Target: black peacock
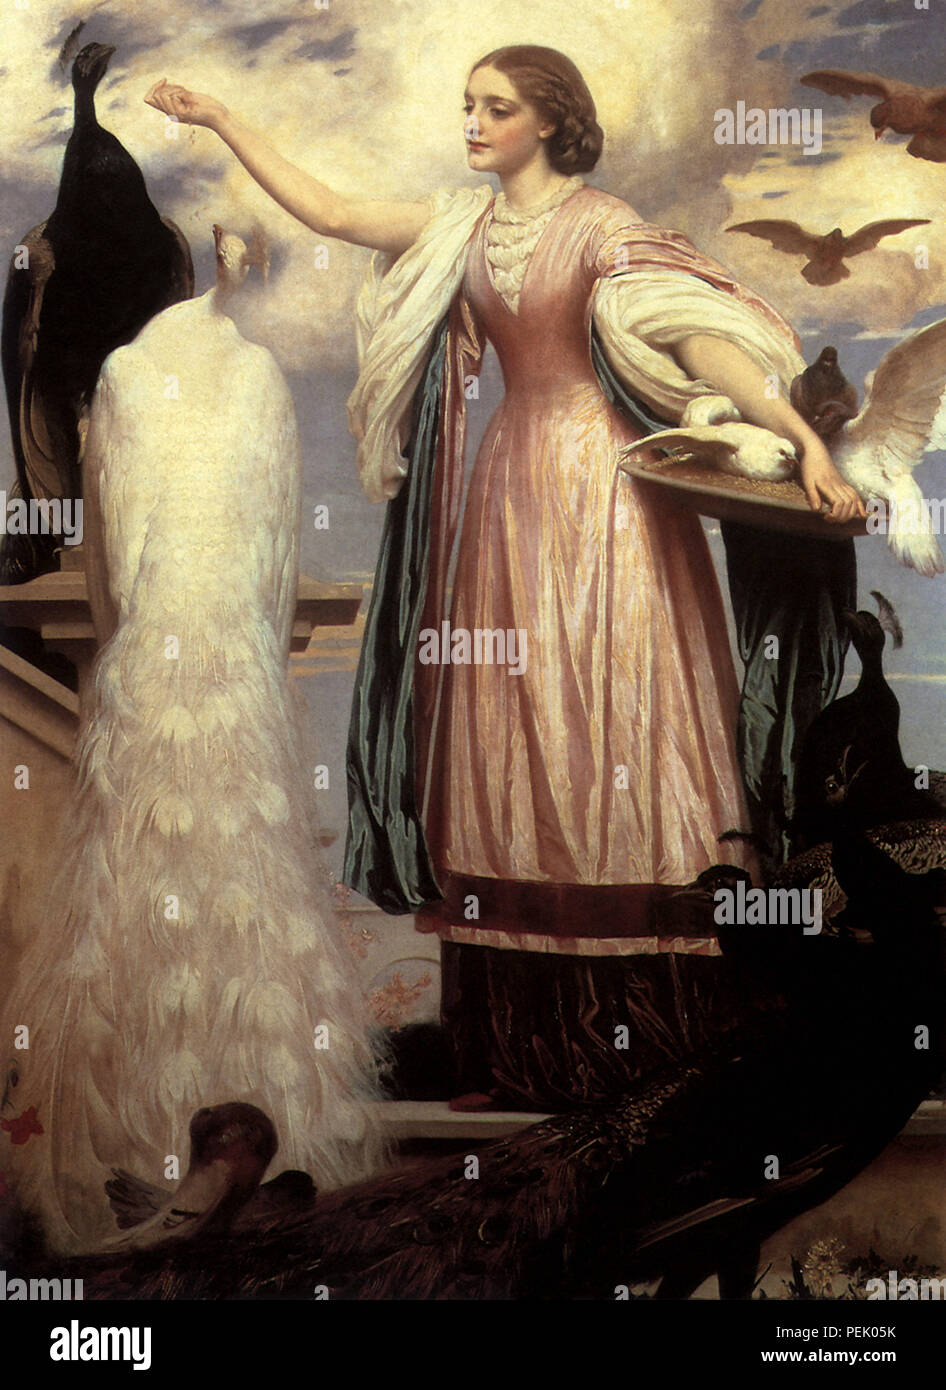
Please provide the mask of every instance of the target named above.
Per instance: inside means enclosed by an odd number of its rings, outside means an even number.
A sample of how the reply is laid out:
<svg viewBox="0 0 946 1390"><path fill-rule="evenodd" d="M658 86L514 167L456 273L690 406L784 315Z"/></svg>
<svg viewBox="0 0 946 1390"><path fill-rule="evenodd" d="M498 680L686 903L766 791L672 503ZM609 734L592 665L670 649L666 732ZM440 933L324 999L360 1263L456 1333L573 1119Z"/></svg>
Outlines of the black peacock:
<svg viewBox="0 0 946 1390"><path fill-rule="evenodd" d="M94 97L115 49L94 42L81 49L71 66L75 101L74 125L65 151L56 206L50 216L24 236L12 259L3 305L2 360L19 494L25 499L80 498L81 486L79 459L84 418L104 359L117 346L129 343L157 312L194 294L194 273L189 247L180 229L154 208L138 165L118 139L98 123ZM0 583L20 583L56 567L57 535L6 534L0 554Z"/></svg>

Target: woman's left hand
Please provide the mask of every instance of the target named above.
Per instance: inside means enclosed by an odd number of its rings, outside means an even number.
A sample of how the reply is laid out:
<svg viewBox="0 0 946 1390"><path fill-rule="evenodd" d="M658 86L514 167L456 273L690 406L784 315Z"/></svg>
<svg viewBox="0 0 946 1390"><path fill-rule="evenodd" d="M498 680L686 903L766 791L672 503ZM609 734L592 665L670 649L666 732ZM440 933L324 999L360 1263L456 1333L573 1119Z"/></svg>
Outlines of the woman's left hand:
<svg viewBox="0 0 946 1390"><path fill-rule="evenodd" d="M800 481L812 510L820 512L825 501L831 509L825 516L825 520L835 524L849 521L858 516L865 517L866 511L863 502L852 486L845 482L837 470L824 444L819 440L804 447L799 467Z"/></svg>

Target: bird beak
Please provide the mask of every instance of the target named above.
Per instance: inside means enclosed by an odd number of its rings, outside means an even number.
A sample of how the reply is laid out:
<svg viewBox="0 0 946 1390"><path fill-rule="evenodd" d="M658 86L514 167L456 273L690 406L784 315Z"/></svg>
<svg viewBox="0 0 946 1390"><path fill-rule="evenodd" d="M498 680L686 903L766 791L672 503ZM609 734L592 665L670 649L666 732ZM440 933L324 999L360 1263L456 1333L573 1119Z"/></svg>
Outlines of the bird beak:
<svg viewBox="0 0 946 1390"><path fill-rule="evenodd" d="M218 224L213 224L212 230L215 244L215 250L219 253L221 243L225 233L223 228Z"/></svg>
<svg viewBox="0 0 946 1390"><path fill-rule="evenodd" d="M880 139L883 135L887 127L886 126L882 126L875 130L875 141Z"/></svg>

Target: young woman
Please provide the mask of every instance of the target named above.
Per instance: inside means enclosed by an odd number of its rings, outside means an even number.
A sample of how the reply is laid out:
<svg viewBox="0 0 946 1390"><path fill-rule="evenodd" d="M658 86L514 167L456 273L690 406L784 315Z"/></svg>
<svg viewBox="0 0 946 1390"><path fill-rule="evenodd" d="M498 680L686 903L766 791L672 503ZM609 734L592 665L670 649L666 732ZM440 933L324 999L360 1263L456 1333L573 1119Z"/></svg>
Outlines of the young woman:
<svg viewBox="0 0 946 1390"><path fill-rule="evenodd" d="M347 881L391 912L417 911L444 938L444 1005L464 1086L539 1106L599 1095L615 1054L599 1001L606 995L620 1022L647 969L661 973L654 914L665 893L722 857L716 837L748 820L737 755L737 693L720 595L700 522L620 473L619 450L711 390L731 397L745 419L794 441L808 503L837 524L863 511L821 442L787 402L787 384L803 365L793 332L775 311L673 232L646 225L626 203L585 183L603 142L588 88L570 60L547 47L519 46L491 52L472 68L464 99L468 166L499 178L500 188L444 190L423 202L348 199L289 164L217 101L162 82L146 98L170 116L215 130L265 190L313 231L377 249L358 305L361 376L348 408L367 495L390 500L355 696L349 756L351 814ZM488 340L498 352L507 392L484 437L463 496L464 398ZM633 955L635 985L593 974ZM635 1062L644 1065L660 1028L640 1027ZM686 954L682 938L660 949ZM674 1006L653 998L655 1017Z"/></svg>

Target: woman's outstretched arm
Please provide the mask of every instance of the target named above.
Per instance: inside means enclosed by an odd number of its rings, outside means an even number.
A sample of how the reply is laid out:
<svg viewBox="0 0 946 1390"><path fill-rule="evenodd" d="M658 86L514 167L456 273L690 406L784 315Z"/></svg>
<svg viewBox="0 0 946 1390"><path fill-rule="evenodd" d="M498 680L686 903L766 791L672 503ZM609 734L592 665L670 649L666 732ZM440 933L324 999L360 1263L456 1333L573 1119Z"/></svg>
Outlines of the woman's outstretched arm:
<svg viewBox="0 0 946 1390"><path fill-rule="evenodd" d="M340 195L279 155L264 138L243 123L216 99L161 80L150 89L144 101L180 122L210 128L226 143L258 184L287 212L319 235L329 236L399 255L414 242L430 215L424 202L353 199Z"/></svg>
<svg viewBox="0 0 946 1390"><path fill-rule="evenodd" d="M711 382L732 400L746 421L768 429L796 445L800 461L800 480L812 510L821 510L822 498L831 508L825 520L842 523L865 514L864 505L856 492L838 473L822 440L783 397L769 398L766 391L767 379L762 369L734 344L708 334L697 334L686 338L677 345L674 356L689 376Z"/></svg>

